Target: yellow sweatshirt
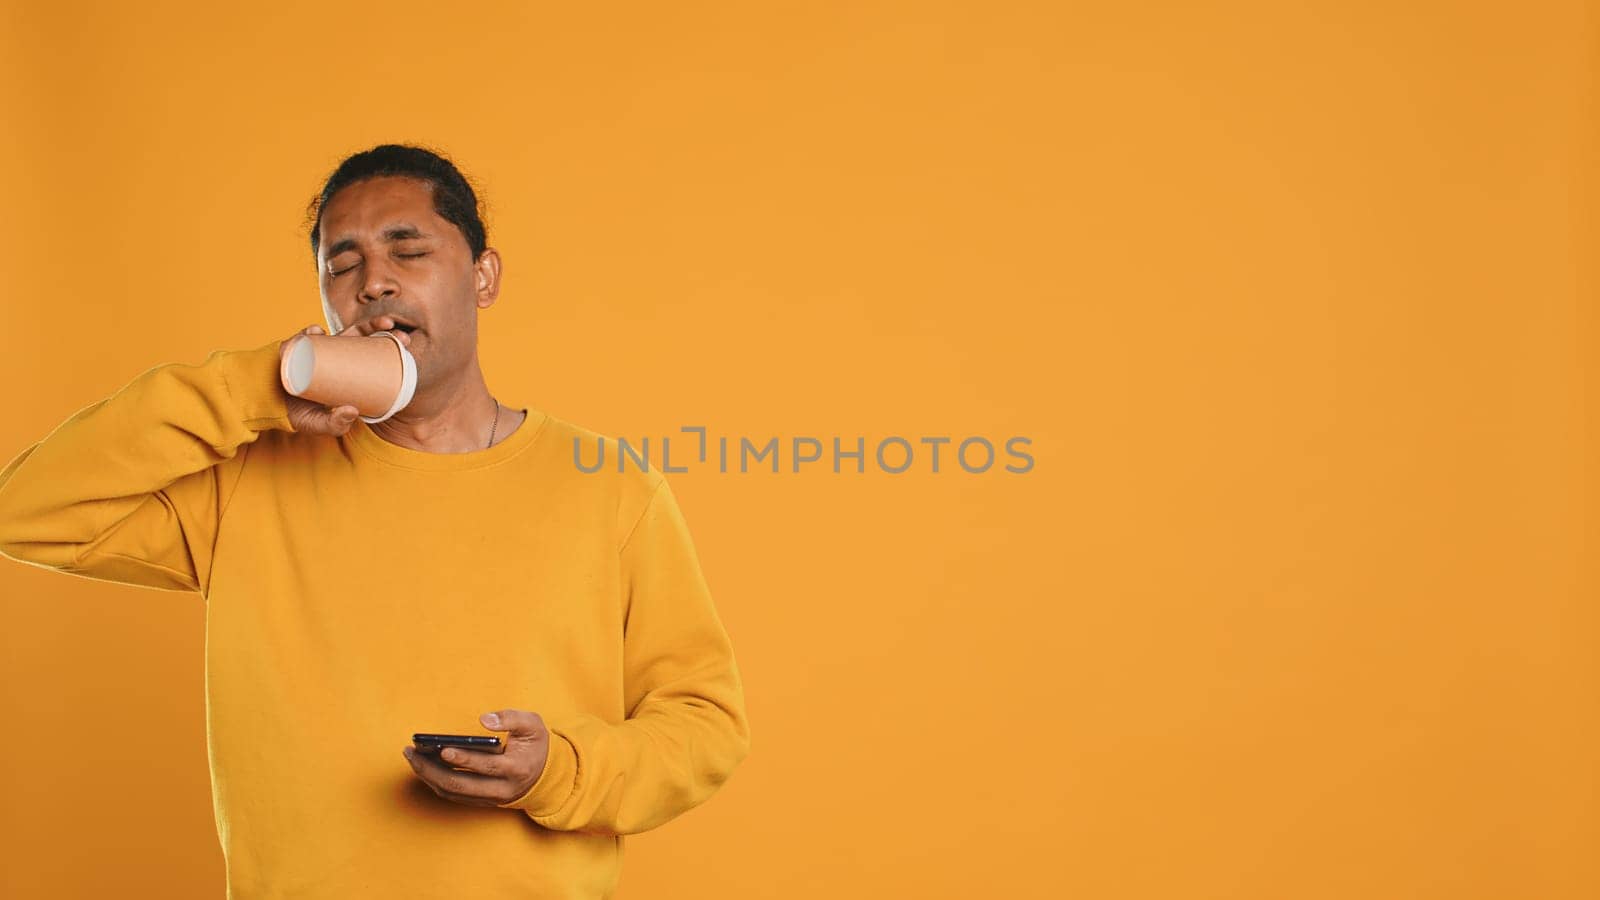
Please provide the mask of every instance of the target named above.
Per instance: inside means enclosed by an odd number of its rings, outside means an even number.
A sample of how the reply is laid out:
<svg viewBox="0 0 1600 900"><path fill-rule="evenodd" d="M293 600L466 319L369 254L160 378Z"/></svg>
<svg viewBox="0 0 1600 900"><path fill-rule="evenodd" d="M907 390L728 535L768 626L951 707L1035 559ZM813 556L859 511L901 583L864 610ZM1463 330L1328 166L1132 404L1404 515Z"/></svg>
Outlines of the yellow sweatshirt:
<svg viewBox="0 0 1600 900"><path fill-rule="evenodd" d="M206 604L207 733L214 807L231 898L597 898L610 896L619 878L624 836L655 828L708 799L750 751L740 674L673 495L660 473L629 464L584 474L574 462L575 441L591 461L605 439L608 460L620 459L613 442L530 408L522 425L492 448L461 454L431 454L389 443L360 421L342 438L295 433L278 380L279 340L255 349L213 352L203 363L157 365L113 395L76 413L0 469L0 554L85 577L201 594ZM502 807L463 805L436 796L400 754L414 732L486 733L477 716L504 707L537 712L552 732L546 768L526 795Z"/></svg>

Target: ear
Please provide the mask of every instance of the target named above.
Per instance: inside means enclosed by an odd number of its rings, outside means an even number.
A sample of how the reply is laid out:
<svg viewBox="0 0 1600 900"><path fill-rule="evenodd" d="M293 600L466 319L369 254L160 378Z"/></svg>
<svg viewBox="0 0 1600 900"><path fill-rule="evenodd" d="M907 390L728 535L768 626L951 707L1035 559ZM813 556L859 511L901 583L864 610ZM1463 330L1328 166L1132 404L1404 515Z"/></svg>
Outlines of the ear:
<svg viewBox="0 0 1600 900"><path fill-rule="evenodd" d="M479 308L487 308L495 302L499 293L501 274L501 260L495 248L486 248L474 265L476 303Z"/></svg>

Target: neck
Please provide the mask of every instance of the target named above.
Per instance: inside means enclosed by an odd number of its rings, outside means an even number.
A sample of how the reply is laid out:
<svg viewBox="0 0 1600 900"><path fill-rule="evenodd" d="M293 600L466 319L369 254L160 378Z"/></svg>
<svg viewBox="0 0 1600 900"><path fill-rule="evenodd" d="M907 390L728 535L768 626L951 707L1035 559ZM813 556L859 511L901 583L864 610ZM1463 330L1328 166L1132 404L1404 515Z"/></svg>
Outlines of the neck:
<svg viewBox="0 0 1600 900"><path fill-rule="evenodd" d="M475 359L469 370L450 383L434 385L425 391L420 388L408 405L389 419L371 426L372 431L387 441L403 447L431 453L461 453L486 449L492 429L496 443L507 435L507 416L488 390L480 368ZM500 421L494 424L497 413Z"/></svg>

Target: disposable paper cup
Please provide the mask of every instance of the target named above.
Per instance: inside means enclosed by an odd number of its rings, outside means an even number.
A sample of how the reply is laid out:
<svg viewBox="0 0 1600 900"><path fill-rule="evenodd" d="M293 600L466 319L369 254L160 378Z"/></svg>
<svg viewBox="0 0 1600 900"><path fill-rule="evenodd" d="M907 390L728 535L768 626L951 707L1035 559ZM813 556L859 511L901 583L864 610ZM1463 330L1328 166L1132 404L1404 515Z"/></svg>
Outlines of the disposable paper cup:
<svg viewBox="0 0 1600 900"><path fill-rule="evenodd" d="M361 339L344 336L301 334L291 338L280 367L280 379L289 394L329 406L354 405L365 423L378 423L394 415L411 401L416 387L417 375L415 359L396 335L388 331L380 331Z"/></svg>

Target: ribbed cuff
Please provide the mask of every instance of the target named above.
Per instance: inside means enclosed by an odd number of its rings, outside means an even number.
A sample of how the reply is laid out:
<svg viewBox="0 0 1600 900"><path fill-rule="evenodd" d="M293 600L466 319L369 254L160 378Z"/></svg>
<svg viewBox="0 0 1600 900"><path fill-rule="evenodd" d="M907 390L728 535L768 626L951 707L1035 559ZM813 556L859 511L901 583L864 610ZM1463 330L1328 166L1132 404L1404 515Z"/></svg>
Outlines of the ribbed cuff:
<svg viewBox="0 0 1600 900"><path fill-rule="evenodd" d="M276 340L249 350L215 351L211 357L219 368L231 398L238 404L246 425L256 431L272 429L294 431L287 410L287 392L283 389L280 378L280 356L283 340Z"/></svg>
<svg viewBox="0 0 1600 900"><path fill-rule="evenodd" d="M552 729L549 733L549 750L543 771L532 787L521 797L509 803L499 804L503 808L519 808L534 817L548 816L559 811L569 798L575 786L578 772L578 759L575 748L568 738Z"/></svg>

